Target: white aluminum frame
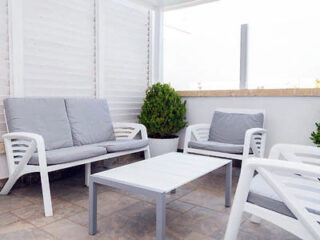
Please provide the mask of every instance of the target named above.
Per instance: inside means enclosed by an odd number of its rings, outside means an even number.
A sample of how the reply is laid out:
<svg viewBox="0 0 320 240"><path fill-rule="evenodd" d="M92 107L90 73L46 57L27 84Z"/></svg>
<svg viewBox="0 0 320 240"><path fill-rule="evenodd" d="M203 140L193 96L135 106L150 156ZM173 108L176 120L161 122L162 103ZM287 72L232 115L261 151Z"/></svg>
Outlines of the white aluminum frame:
<svg viewBox="0 0 320 240"><path fill-rule="evenodd" d="M254 158L247 160L242 169L238 185L225 236L225 240L236 240L240 225L243 212L247 212L270 222L303 239L309 240L320 240L320 227L319 223L320 219L319 215L310 213L306 208L316 209L320 209L319 195L320 189L320 184L319 180L320 172L320 149L316 147L284 144L278 144L272 148L268 159ZM267 183L281 199L294 215L296 219L281 214L247 202L250 184L256 172L260 174ZM282 156L286 161L270 159L280 159Z"/></svg>
<svg viewBox="0 0 320 240"><path fill-rule="evenodd" d="M150 151L149 146L133 150L105 154L97 157L76 161L54 165L47 165L45 146L45 144L42 136L33 133L19 132L14 132L3 135L7 158L9 173L9 178L5 185L1 190L0 195L7 195L10 191L17 180L22 176L29 173L40 172L45 216L53 216L51 196L48 173L50 172L85 164L85 185L89 187L89 177L91 173L91 163L99 161L113 158L143 151L146 159L150 157ZM121 123L113 123L116 139L134 139L140 134L142 139L148 139L147 132L145 126L141 124L131 123ZM39 160L39 165L29 165L28 163L35 151L37 151Z"/></svg>
<svg viewBox="0 0 320 240"><path fill-rule="evenodd" d="M245 137L244 144L243 154L234 154L205 150L192 148L188 147L188 143L192 140L201 141L208 141L210 128L210 124L197 124L189 126L186 130L184 146L184 153L191 153L212 156L225 158L229 159L240 160L242 161L249 158L253 156L260 157L264 157L266 140L267 131L263 128L254 128L247 130ZM217 111L231 113L238 113L251 114L262 113L264 116L264 123L266 114L264 110L248 109L235 109L223 108L219 108L214 111ZM250 154L250 149L252 149L253 154Z"/></svg>

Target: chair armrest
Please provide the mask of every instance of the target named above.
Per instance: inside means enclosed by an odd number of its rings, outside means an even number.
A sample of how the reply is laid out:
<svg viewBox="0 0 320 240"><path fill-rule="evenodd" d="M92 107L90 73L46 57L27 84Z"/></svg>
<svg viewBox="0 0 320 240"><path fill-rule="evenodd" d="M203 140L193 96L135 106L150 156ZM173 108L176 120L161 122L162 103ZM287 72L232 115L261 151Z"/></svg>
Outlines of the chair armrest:
<svg viewBox="0 0 320 240"><path fill-rule="evenodd" d="M140 131L141 135L141 138L147 140L148 138L147 131L146 127L142 124L135 123L117 122L113 123L116 138L125 139L134 139L134 138Z"/></svg>
<svg viewBox="0 0 320 240"><path fill-rule="evenodd" d="M193 139L191 138L195 138L196 141L207 141L209 137L210 124L195 124L187 127L185 136L184 145L184 151L185 153L188 147L188 143Z"/></svg>
<svg viewBox="0 0 320 240"><path fill-rule="evenodd" d="M250 149L251 149L256 157L264 157L265 150L266 138L267 133L266 129L260 128L253 128L246 131L244 144L243 155L244 156L243 159L247 159L249 157Z"/></svg>
<svg viewBox="0 0 320 240"><path fill-rule="evenodd" d="M265 169L273 171L280 171L292 173L296 174L298 173L302 175L307 175L312 177L317 178L319 177L320 167L311 165L309 164L285 161L272 159L258 158L249 158L246 162L246 167L250 168L254 170Z"/></svg>
<svg viewBox="0 0 320 240"><path fill-rule="evenodd" d="M16 162L20 162L20 164L24 165L28 163L31 158L33 153L37 150L39 161L39 165L43 166L47 166L46 158L45 145L44 140L42 136L34 133L22 132L14 132L8 133L3 135L7 158L8 162L9 172L11 172L14 170L14 166ZM22 158L18 159L14 158L15 154L16 156L15 150L21 154Z"/></svg>
<svg viewBox="0 0 320 240"><path fill-rule="evenodd" d="M293 144L277 144L272 147L270 151L269 158L274 159L280 159L281 156L284 157L284 160L295 162L300 162L309 164L320 165L320 148L318 147Z"/></svg>

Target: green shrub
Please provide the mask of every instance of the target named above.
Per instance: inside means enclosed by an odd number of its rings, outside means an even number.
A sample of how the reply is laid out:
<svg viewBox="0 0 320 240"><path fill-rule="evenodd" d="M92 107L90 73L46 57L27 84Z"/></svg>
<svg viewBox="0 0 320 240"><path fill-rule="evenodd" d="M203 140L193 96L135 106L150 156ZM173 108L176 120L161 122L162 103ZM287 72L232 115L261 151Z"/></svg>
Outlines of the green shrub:
<svg viewBox="0 0 320 240"><path fill-rule="evenodd" d="M310 138L313 142L315 144L319 147L320 147L320 123L315 123L316 127L317 127L317 131L315 133L315 131L311 133L311 137Z"/></svg>
<svg viewBox="0 0 320 240"><path fill-rule="evenodd" d="M156 83L146 91L146 97L143 104L141 113L138 117L140 123L146 126L148 133L149 137L156 138L172 138L180 130L187 126L186 117L186 101L181 102L181 98L171 86L167 84Z"/></svg>

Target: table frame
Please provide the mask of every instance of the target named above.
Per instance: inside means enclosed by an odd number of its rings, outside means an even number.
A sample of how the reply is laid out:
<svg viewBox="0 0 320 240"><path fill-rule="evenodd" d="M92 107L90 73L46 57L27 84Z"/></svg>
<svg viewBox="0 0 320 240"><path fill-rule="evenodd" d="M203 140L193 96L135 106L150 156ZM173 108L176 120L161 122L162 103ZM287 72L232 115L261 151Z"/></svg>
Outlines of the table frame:
<svg viewBox="0 0 320 240"><path fill-rule="evenodd" d="M156 199L156 240L165 240L166 238L166 192L151 191L151 190L133 186L117 182L103 178L99 176L90 176L89 185L89 235L95 235L97 231L97 185L99 184L104 185L138 194L142 194L148 197ZM231 161L225 165L226 171L225 199L225 207L231 207L232 185L232 161Z"/></svg>

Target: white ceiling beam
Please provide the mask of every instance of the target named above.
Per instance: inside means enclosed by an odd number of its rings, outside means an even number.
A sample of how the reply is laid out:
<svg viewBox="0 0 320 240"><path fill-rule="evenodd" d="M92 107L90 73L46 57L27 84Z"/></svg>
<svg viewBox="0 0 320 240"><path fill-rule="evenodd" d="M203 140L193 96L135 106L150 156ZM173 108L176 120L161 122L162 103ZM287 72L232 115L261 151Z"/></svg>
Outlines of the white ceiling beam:
<svg viewBox="0 0 320 240"><path fill-rule="evenodd" d="M169 10L174 9L192 6L195 5L206 3L217 1L219 0L136 0L134 1L139 1L152 8L155 9Z"/></svg>

